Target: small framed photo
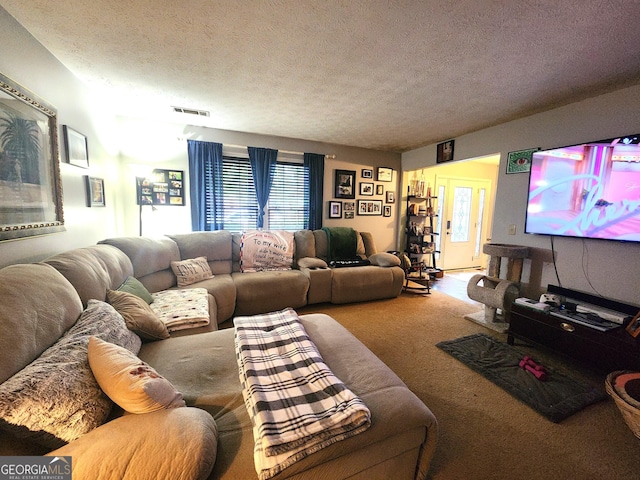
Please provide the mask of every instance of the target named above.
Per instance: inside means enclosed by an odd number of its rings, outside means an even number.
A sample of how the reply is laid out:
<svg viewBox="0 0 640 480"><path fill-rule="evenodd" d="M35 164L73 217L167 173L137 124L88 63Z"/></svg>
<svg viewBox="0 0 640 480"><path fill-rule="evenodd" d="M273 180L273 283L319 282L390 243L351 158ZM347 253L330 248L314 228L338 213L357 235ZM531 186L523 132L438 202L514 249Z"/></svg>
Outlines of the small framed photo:
<svg viewBox="0 0 640 480"><path fill-rule="evenodd" d="M329 218L341 218L342 216L342 202L334 201L330 201L329 204Z"/></svg>
<svg viewBox="0 0 640 480"><path fill-rule="evenodd" d="M354 219L355 217L355 211L345 211L344 214L344 218L347 219Z"/></svg>
<svg viewBox="0 0 640 480"><path fill-rule="evenodd" d="M541 149L537 148L530 149L522 150L519 151L509 152L507 158L507 168L506 173L508 174L529 172L531 168L532 157L534 153Z"/></svg>
<svg viewBox="0 0 640 480"><path fill-rule="evenodd" d="M384 186L382 185L376 185L376 195L384 195Z"/></svg>
<svg viewBox="0 0 640 480"><path fill-rule="evenodd" d="M105 203L104 180L101 178L86 176L84 176L85 180L86 189L87 207L105 207L106 203Z"/></svg>
<svg viewBox="0 0 640 480"><path fill-rule="evenodd" d="M374 194L374 184L369 182L361 182L360 185L360 195L369 196L373 196Z"/></svg>
<svg viewBox="0 0 640 480"><path fill-rule="evenodd" d="M437 155L436 162L441 163L451 161L453 160L454 150L454 140L451 140L437 144Z"/></svg>
<svg viewBox="0 0 640 480"><path fill-rule="evenodd" d="M346 212L355 212L355 202L343 202L343 211ZM347 218L346 216L345 214L345 218Z"/></svg>
<svg viewBox="0 0 640 480"><path fill-rule="evenodd" d="M358 200L358 215L378 215L378 216L382 215L382 200Z"/></svg>
<svg viewBox="0 0 640 480"><path fill-rule="evenodd" d="M87 137L82 134L74 130L70 127L66 125L63 125L63 135L65 150L66 162L73 165L84 168L89 168Z"/></svg>
<svg viewBox="0 0 640 480"><path fill-rule="evenodd" d="M372 179L373 177L373 170L371 169L362 169L361 171L361 175L363 179Z"/></svg>
<svg viewBox="0 0 640 480"><path fill-rule="evenodd" d="M387 191L386 194L386 203L391 204L395 203L395 193L392 191Z"/></svg>
<svg viewBox="0 0 640 480"><path fill-rule="evenodd" d="M383 217L390 217L391 215L391 206L389 205L385 205L383 208Z"/></svg>
<svg viewBox="0 0 640 480"><path fill-rule="evenodd" d="M340 170L336 169L334 182L335 184L335 198L355 199L355 181L356 171L348 170Z"/></svg>
<svg viewBox="0 0 640 480"><path fill-rule="evenodd" d="M378 167L377 172L377 180L379 181L390 182L392 181L393 173L393 169L385 167Z"/></svg>
<svg viewBox="0 0 640 480"><path fill-rule="evenodd" d="M632 336L636 339L640 334L640 311L636 315L629 323L626 327L626 331Z"/></svg>

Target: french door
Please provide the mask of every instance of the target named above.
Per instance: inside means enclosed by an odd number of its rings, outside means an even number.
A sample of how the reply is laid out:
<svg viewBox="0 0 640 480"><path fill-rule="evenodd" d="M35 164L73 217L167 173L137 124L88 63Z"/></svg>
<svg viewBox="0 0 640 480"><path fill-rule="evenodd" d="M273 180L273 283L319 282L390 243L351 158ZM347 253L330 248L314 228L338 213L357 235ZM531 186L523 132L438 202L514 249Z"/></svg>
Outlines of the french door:
<svg viewBox="0 0 640 480"><path fill-rule="evenodd" d="M486 180L450 177L436 177L438 201L438 248L440 252L437 267L446 270L482 267L482 246L486 237L488 196L490 192L491 182Z"/></svg>

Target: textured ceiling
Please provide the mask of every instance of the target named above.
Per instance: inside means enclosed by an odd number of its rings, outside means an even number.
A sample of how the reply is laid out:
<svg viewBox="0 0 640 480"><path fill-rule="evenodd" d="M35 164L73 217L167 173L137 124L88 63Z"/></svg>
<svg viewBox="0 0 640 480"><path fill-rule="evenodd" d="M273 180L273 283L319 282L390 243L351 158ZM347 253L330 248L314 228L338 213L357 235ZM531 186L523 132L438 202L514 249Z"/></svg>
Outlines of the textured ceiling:
<svg viewBox="0 0 640 480"><path fill-rule="evenodd" d="M368 1L188 0L167 3L148 0L0 0L0 4L57 58L89 86L110 97L121 115L149 117L226 129L394 151L409 150L640 82L640 1L577 0L573 1L544 0ZM211 111L210 119L200 119L170 112L173 105Z"/></svg>

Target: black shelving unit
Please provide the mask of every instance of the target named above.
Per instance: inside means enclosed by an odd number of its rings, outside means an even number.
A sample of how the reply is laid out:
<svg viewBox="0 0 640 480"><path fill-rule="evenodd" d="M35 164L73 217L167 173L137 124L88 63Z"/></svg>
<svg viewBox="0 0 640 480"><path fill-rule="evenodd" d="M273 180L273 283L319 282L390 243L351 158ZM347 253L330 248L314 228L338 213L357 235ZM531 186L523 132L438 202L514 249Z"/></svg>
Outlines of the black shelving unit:
<svg viewBox="0 0 640 480"><path fill-rule="evenodd" d="M433 203L438 198L434 196L420 196L410 195L408 190L406 205L406 246L405 251L411 262L411 267L407 275L407 279L425 286L428 291L430 287L430 280L437 278L442 270L437 269L436 254L440 252L435 249L435 237L439 234L434 229L434 219L438 217Z"/></svg>

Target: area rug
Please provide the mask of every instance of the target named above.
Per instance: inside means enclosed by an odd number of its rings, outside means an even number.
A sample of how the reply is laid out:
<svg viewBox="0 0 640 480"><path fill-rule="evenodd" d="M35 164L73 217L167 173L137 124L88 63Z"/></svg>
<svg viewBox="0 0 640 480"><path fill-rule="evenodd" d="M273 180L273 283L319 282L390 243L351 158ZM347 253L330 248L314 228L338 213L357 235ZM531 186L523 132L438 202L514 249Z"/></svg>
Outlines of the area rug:
<svg viewBox="0 0 640 480"><path fill-rule="evenodd" d="M545 381L538 380L533 374L519 367L524 354L514 347L482 333L442 342L435 345L509 393L554 423L558 423L589 405L607 399L606 393L590 385L574 379L551 365L543 364L548 376Z"/></svg>

